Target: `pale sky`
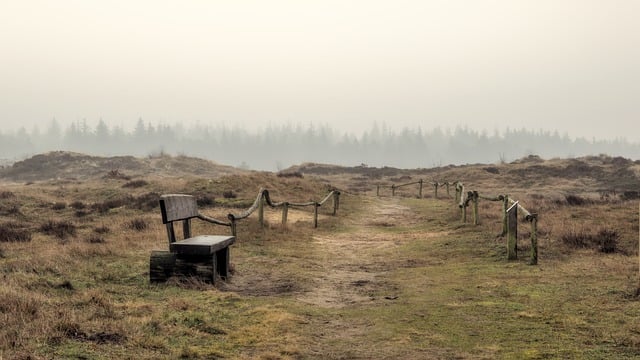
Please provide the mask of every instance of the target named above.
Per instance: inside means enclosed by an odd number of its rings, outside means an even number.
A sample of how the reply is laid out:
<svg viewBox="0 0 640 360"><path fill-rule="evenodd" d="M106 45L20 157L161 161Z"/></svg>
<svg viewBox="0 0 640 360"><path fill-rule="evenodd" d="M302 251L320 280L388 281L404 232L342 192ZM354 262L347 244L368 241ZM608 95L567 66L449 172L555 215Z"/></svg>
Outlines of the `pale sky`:
<svg viewBox="0 0 640 360"><path fill-rule="evenodd" d="M507 127L556 130L573 136L640 139L640 1L632 0L438 0L320 0L139 1L0 0L0 124L2 130L47 123L54 117L62 124L82 119L95 123L100 117L111 124L130 126L140 118L153 123L219 123L254 128L283 123L323 124L356 133L376 122L401 127L422 128L468 126L475 129L502 130Z"/></svg>

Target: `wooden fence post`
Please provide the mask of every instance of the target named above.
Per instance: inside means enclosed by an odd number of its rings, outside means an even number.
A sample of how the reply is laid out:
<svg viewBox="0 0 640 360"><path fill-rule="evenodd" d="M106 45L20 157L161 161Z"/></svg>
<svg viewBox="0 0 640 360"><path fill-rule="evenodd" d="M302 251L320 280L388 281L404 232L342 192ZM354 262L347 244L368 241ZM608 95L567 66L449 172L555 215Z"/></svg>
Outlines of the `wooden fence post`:
<svg viewBox="0 0 640 360"><path fill-rule="evenodd" d="M435 198L437 199L438 197L438 189L439 185L438 182L435 182L434 185Z"/></svg>
<svg viewBox="0 0 640 360"><path fill-rule="evenodd" d="M380 195L380 185L377 185L376 196L379 197Z"/></svg>
<svg viewBox="0 0 640 360"><path fill-rule="evenodd" d="M479 221L478 220L478 205L479 195L477 191L473 191L472 195L473 207L473 217L474 225L478 225Z"/></svg>
<svg viewBox="0 0 640 360"><path fill-rule="evenodd" d="M507 246L508 260L513 260L517 259L517 216L518 202L516 201L507 211L508 228L507 241Z"/></svg>
<svg viewBox="0 0 640 360"><path fill-rule="evenodd" d="M450 189L449 182L445 182L447 194L448 197L450 197Z"/></svg>
<svg viewBox="0 0 640 360"><path fill-rule="evenodd" d="M422 197L423 187L423 180L421 180L423 179L419 180L419 199L422 199L423 195Z"/></svg>
<svg viewBox="0 0 640 360"><path fill-rule="evenodd" d="M537 233L537 214L531 214L530 216L531 228L531 252L530 265L537 265L538 261L538 256Z"/></svg>
<svg viewBox="0 0 640 360"><path fill-rule="evenodd" d="M316 203L314 203L314 228L317 228L318 226L318 211L319 205L316 201Z"/></svg>
<svg viewBox="0 0 640 360"><path fill-rule="evenodd" d="M506 235L508 232L508 228L507 211L509 202L508 195L503 195L503 212L502 210L503 216L503 223L502 236Z"/></svg>
<svg viewBox="0 0 640 360"><path fill-rule="evenodd" d="M334 204L333 215L334 217L337 213L338 208L339 210L339 206L340 192L334 191L333 198Z"/></svg>
<svg viewBox="0 0 640 360"><path fill-rule="evenodd" d="M288 212L288 208L289 204L286 202L283 203L282 218L282 227L283 229L286 228L287 224Z"/></svg>
<svg viewBox="0 0 640 360"><path fill-rule="evenodd" d="M460 202L461 195L461 191L457 183L455 189L456 190L455 199L456 204L459 204Z"/></svg>
<svg viewBox="0 0 640 360"><path fill-rule="evenodd" d="M263 227L264 225L264 196L261 196L258 206L258 218L260 226Z"/></svg>
<svg viewBox="0 0 640 360"><path fill-rule="evenodd" d="M395 189L396 187L394 183L392 186L392 196L395 196Z"/></svg>
<svg viewBox="0 0 640 360"><path fill-rule="evenodd" d="M229 222L231 223L230 229L231 227L231 232L232 236L237 237L237 230L236 223L235 219L233 219Z"/></svg>

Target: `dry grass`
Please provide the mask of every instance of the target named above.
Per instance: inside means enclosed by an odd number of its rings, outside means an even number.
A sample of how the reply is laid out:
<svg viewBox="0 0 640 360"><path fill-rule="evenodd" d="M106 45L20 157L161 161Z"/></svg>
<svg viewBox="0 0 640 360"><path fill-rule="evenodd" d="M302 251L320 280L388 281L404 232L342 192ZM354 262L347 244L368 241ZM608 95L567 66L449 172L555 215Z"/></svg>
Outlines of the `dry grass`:
<svg viewBox="0 0 640 360"><path fill-rule="evenodd" d="M290 209L288 227L281 227L281 210L265 209L266 228L261 228L254 217L238 224L238 241L232 248L232 279L216 287L195 281L148 284L148 262L151 249L167 249L167 233L154 202L161 193L187 193L219 199L202 212L221 219L241 205L252 203L260 186L268 188L274 201L304 201L323 198L329 186L309 175L286 177L263 173L207 179L189 177L146 180L144 187L122 187L128 180L50 181L27 185L3 185L0 229L20 229L31 234L30 240L0 243L0 359L92 358L189 359L226 358L248 359L443 358L612 358L640 357L640 300L634 295L638 285L637 262L638 226L637 202L616 197L600 198L592 179L574 178L543 179L558 170L584 171L584 165L558 162L546 163L532 162L543 174L505 189L503 180L527 169L524 163L470 169L468 186L490 195L506 193L539 214L540 266L528 266L528 227L523 222L520 231L518 261L507 262L504 239L496 236L501 230L500 202L480 201L480 225L461 224L459 210L441 187L439 199L433 199L433 188L424 186L424 199L416 199L418 185L402 190L397 198L360 196L344 190L338 217L329 216L331 206L321 208L320 227L314 230L312 212L307 209ZM376 182L404 176L391 172L380 175L323 174L322 178L334 185L365 189L374 195ZM194 234L227 234L229 229L194 220ZM468 174L460 168L448 168L428 173L443 180ZM605 235L616 240L614 253L600 251L601 242L594 239ZM562 237L571 234L583 234L587 247L576 247ZM567 194L590 200L580 205L568 205ZM62 231L64 241L42 230L43 225ZM66 202L67 208L52 210L55 202ZM413 181L426 174L410 174ZM591 168L596 160L584 161ZM146 226L131 226L135 220Z"/></svg>

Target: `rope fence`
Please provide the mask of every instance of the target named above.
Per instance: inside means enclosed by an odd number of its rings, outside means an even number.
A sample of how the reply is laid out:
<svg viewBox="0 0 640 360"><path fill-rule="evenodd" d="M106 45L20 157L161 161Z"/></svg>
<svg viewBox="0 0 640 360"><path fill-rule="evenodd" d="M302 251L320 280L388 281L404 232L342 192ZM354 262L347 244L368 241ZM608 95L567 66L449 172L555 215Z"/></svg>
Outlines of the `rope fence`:
<svg viewBox="0 0 640 360"><path fill-rule="evenodd" d="M438 198L438 188L446 186L447 196L451 198L450 189L452 185L455 189L455 193L454 200L460 209L461 213L461 222L467 223L467 208L471 206L474 226L479 224L479 215L478 204L480 199L487 201L502 202L502 232L500 236L507 236L507 260L517 260L517 248L518 212L521 212L523 219L530 223L531 229L530 239L531 243L530 264L535 266L538 262L537 228L538 214L532 213L522 206L519 201L515 201L505 194L494 196L488 196L481 194L477 191L466 191L464 184L460 181L450 182L426 182L423 180L398 185L394 184L390 185L392 197L396 195L396 190L400 188L418 184L418 198L423 198L423 184L428 183L433 187L435 198ZM379 191L385 187L377 184L376 195L381 196Z"/></svg>
<svg viewBox="0 0 640 360"><path fill-rule="evenodd" d="M313 207L313 220L314 228L318 228L318 209L333 198L333 208L332 215L335 216L339 208L340 200L340 191L336 190L331 191L325 198L320 201L312 201L300 203L292 202L276 202L272 201L268 190L261 187L256 198L252 205L247 209L238 214L230 213L227 216L228 221L222 221L202 215L198 215L201 218L219 225L230 227L233 236L237 236L237 222L246 219L255 212L258 211L258 221L261 226L264 226L264 205L266 204L272 208L282 208L282 226L286 228L289 208L294 207L302 208L305 207Z"/></svg>

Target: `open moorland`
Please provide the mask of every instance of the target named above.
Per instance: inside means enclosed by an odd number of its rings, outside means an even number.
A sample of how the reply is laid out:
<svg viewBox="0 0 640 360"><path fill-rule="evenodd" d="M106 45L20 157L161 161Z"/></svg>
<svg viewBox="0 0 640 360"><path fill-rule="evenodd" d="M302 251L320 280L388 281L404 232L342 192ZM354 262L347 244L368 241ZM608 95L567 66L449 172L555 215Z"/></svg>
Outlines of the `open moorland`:
<svg viewBox="0 0 640 360"><path fill-rule="evenodd" d="M640 162L609 156L545 160L532 156L511 163L456 166L410 170L304 164L276 173L246 171L184 156L98 158L74 153L57 152L39 155L0 170L0 359L345 359L640 359L640 279L638 258ZM152 249L168 250L166 229L161 220L158 199L161 194L178 193L196 195L201 213L221 220L252 205L260 188L268 189L273 200L294 202L319 201L333 188L342 191L336 216L330 203L319 209L318 227L314 229L312 209L290 209L286 228L281 225L281 210L265 208L265 226L259 225L255 215L238 223L236 243L231 247L231 279L215 286L193 279L173 279L161 284L149 283L149 260ZM502 203L479 200L479 225L461 221L461 210L443 186L436 195L431 183L462 181L466 188L487 196L507 195L538 216L538 265L529 265L530 229L524 220L519 227L517 260L507 261L506 239L502 234ZM193 221L194 234L229 234L229 228ZM425 185L420 199L416 185L401 187L392 195L391 186L423 180Z"/></svg>

